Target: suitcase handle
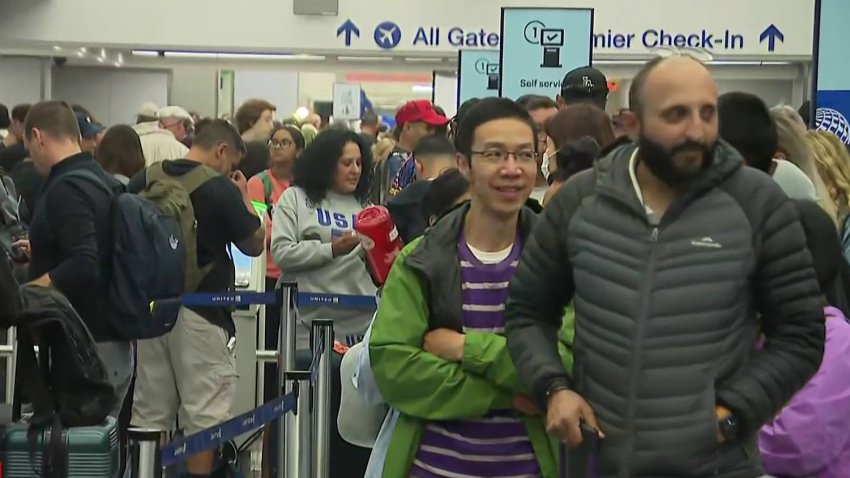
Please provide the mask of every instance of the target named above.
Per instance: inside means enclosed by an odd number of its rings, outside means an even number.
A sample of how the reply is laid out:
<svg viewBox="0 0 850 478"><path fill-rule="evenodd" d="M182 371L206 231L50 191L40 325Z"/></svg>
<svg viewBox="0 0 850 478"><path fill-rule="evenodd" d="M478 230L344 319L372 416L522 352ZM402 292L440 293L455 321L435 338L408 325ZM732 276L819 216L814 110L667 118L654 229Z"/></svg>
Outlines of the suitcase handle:
<svg viewBox="0 0 850 478"><path fill-rule="evenodd" d="M601 443L598 431L594 429L583 421L580 425L583 441L581 446L588 449L587 457L588 457L586 478L598 478L598 460ZM568 477L567 447L563 442L559 446L559 455L560 471L559 478L578 478L576 477Z"/></svg>

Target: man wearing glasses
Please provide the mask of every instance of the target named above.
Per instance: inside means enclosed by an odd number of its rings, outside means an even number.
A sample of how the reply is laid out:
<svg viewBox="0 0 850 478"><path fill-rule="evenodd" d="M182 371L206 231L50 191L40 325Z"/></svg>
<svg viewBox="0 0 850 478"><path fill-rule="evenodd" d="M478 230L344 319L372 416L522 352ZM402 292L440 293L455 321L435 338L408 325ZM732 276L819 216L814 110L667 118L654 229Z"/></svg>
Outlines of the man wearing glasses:
<svg viewBox="0 0 850 478"><path fill-rule="evenodd" d="M422 238L411 243L397 258L386 283L372 329L369 344L369 358L378 388L389 406L400 413L388 449L402 451L386 454L382 476L445 476L556 476L557 460L541 414L526 396L506 347L503 316L508 289L521 250L527 242L537 216L524 206L535 184L538 169L535 125L526 111L508 99L486 98L473 107L462 119L455 139L458 169L470 180L470 201L437 221ZM563 358L572 360L562 346Z"/></svg>

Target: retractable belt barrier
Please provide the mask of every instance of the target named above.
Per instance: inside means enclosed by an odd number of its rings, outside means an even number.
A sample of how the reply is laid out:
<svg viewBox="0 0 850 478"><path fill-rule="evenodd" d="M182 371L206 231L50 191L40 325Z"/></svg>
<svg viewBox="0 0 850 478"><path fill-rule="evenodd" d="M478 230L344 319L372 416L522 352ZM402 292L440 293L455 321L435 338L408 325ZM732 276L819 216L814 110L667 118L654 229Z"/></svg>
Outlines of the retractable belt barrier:
<svg viewBox="0 0 850 478"><path fill-rule="evenodd" d="M277 294L273 292L227 292L223 293L195 293L183 295L182 305L193 307L219 307L230 306L237 307L255 305L277 305ZM362 296L340 295L309 293L298 293L296 299L297 307L319 307L324 306L337 308L356 309L375 309L377 300L371 296Z"/></svg>
<svg viewBox="0 0 850 478"><path fill-rule="evenodd" d="M178 438L161 447L156 465L141 467L147 469L173 466L200 452L214 449L235 438L258 429L281 418L286 417L281 423L279 456L282 462L277 476L327 478L329 466L328 443L331 423L330 410L331 364L334 340L332 320L313 320L312 325L312 359L308 370L295 371L295 325L298 320L298 308L322 307L356 309L374 309L376 305L375 297L298 293L295 283L284 283L274 292L187 293L182 300L183 306L204 307L237 307L255 305L276 306L281 308L281 325L277 354L282 391L281 396L247 412L214 426L190 435Z"/></svg>

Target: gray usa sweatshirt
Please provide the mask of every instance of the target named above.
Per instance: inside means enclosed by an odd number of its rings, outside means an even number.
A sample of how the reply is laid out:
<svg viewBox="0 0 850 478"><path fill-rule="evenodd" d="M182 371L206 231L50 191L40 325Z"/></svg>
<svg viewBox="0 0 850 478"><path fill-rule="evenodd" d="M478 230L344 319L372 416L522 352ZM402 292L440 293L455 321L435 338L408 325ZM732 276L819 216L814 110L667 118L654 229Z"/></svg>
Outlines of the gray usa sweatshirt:
<svg viewBox="0 0 850 478"><path fill-rule="evenodd" d="M303 189L291 186L282 195L273 211L272 226L272 236L270 250L274 261L282 270L281 280L297 282L299 292L357 296L375 296L376 290L365 265L363 249L358 245L350 254L333 258L331 242L335 237L353 232L354 218L364 208L354 195L342 195L329 191L322 202L314 205L310 203ZM373 311L367 310L347 310L336 307L312 307L299 309L300 317L297 338L297 349L304 350L309 347L309 323L315 319L333 319L336 340L351 345L359 341L365 333L369 325Z"/></svg>

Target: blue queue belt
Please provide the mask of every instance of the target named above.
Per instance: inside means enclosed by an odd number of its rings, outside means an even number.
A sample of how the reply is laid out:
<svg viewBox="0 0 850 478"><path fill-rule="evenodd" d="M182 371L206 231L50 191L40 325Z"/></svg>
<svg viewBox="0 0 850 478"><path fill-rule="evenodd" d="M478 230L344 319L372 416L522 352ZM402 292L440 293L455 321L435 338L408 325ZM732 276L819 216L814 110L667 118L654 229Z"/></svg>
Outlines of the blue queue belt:
<svg viewBox="0 0 850 478"><path fill-rule="evenodd" d="M255 409L232 418L215 426L175 440L161 447L161 465L165 467L174 465L184 461L195 454L215 448L237 437L262 427L280 418L294 409L297 396L292 392L267 402ZM277 294L273 292L230 292L226 293L196 293L184 295L181 305L199 307L247 306L252 305L277 305ZM298 293L296 301L297 307L323 307L353 309L374 309L376 305L375 298L370 296L354 296L304 293ZM310 363L311 382L315 382L318 375L319 362L325 346L320 345Z"/></svg>
<svg viewBox="0 0 850 478"><path fill-rule="evenodd" d="M179 438L161 447L161 466L170 466L184 461L195 454L215 448L239 436L259 428L278 419L293 410L296 402L295 393L289 393L266 403L257 408L212 427L188 436Z"/></svg>
<svg viewBox="0 0 850 478"><path fill-rule="evenodd" d="M185 294L182 299L182 305L190 307L215 307L261 305L277 305L277 294L273 292L226 292L224 293L199 293ZM297 294L296 302L298 307L308 308L313 307L323 307L351 309L374 309L377 303L374 296L363 296L308 293L301 292Z"/></svg>
<svg viewBox="0 0 850 478"><path fill-rule="evenodd" d="M248 433L264 426L280 418L294 409L297 397L295 393L291 392L285 395L272 400L251 411L247 412L214 426L185 437L181 437L161 447L161 466L167 467L184 461L195 454L215 448L241 435ZM318 376L319 362L325 347L321 341L310 365L311 383L312 385Z"/></svg>

